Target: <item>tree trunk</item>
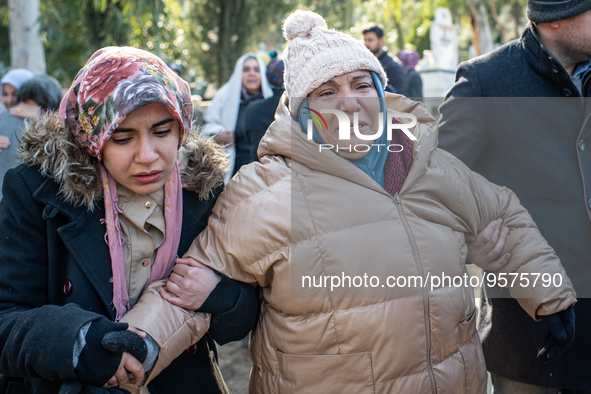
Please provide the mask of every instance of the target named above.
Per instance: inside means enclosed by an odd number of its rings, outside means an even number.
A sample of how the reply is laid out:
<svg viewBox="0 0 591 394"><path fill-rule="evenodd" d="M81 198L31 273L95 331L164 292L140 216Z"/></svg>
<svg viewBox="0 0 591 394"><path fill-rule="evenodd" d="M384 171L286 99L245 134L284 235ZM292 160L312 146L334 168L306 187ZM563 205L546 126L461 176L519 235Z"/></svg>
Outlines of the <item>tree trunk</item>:
<svg viewBox="0 0 591 394"><path fill-rule="evenodd" d="M392 17L394 18L392 18L397 35L396 43L398 47L398 51L403 50L404 48L404 38L401 25L400 24L395 16ZM391 52L395 54L395 53L396 52L392 51Z"/></svg>
<svg viewBox="0 0 591 394"><path fill-rule="evenodd" d="M46 74L45 56L42 42L39 33L39 0L9 0L10 23L9 29L11 52L11 63L13 68L25 68L36 74Z"/></svg>
<svg viewBox="0 0 591 394"><path fill-rule="evenodd" d="M493 50L493 46L492 35L485 6L483 0L468 0L472 22L473 38L473 43L477 57Z"/></svg>

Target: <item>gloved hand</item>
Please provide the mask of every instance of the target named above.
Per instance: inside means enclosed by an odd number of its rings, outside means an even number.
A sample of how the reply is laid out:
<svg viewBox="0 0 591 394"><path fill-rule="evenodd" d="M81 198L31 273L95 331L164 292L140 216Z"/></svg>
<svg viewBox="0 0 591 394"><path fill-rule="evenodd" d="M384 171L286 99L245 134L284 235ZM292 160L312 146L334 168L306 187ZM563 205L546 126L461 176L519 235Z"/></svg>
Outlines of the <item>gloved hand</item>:
<svg viewBox="0 0 591 394"><path fill-rule="evenodd" d="M574 338L575 332L575 316L573 306L554 314L543 317L543 321L548 325L549 332L543 342L542 346L539 350L537 356L538 359L543 362L548 362L556 359L570 346Z"/></svg>
<svg viewBox="0 0 591 394"><path fill-rule="evenodd" d="M112 331L104 336L101 343L104 348L113 353L121 353L125 352L129 353L139 361L142 363L144 372L148 372L153 366L159 353L159 347L153 339L146 333L146 338L142 339L139 335L133 332L127 330L125 331Z"/></svg>

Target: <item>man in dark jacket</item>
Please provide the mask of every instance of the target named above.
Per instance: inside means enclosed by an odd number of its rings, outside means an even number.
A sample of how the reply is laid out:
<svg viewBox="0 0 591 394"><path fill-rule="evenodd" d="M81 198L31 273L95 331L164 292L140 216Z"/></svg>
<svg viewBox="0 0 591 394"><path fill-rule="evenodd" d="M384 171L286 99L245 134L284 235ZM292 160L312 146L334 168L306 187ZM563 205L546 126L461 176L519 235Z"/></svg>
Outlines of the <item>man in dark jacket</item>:
<svg viewBox="0 0 591 394"><path fill-rule="evenodd" d="M378 59L387 75L388 83L386 91L402 94L404 77L404 70L400 63L395 60L387 51L383 49L384 45L384 33L382 28L376 24L370 24L364 27L363 33L365 45Z"/></svg>
<svg viewBox="0 0 591 394"><path fill-rule="evenodd" d="M488 370L491 372L495 393L558 393L575 393L591 391L591 299L591 195L591 121L591 108L583 98L591 96L591 1L553 1L528 0L527 15L530 21L520 39L511 42L490 53L459 65L455 82L440 109L440 147L455 155L471 168L495 183L511 188L531 214L543 235L559 256L580 297L574 308L576 317L574 342L558 359L545 363L535 357L549 329L544 322L535 322L524 313L513 298L491 297L491 289L487 289L488 298L484 299L480 319L480 332Z"/></svg>

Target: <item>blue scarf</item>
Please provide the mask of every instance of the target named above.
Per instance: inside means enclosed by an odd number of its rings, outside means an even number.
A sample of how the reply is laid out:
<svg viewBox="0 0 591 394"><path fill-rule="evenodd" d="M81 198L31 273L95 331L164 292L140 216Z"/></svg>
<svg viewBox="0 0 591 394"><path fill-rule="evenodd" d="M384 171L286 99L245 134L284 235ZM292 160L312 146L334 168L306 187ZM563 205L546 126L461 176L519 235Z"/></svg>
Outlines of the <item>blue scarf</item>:
<svg viewBox="0 0 591 394"><path fill-rule="evenodd" d="M372 143L375 144L383 144L378 151L378 146L373 146L367 155L359 159L348 160L367 174L381 186L384 187L384 166L387 158L388 152L387 148L389 144L386 131L387 123L387 111L384 90L382 83L376 73L370 71L372 78L377 90L380 101L380 105L384 118L384 131L380 137ZM306 134L306 126L310 117L307 113L308 101L305 97L300 106L298 112L298 118L302 131ZM325 144L315 125L313 127L313 140L318 144Z"/></svg>

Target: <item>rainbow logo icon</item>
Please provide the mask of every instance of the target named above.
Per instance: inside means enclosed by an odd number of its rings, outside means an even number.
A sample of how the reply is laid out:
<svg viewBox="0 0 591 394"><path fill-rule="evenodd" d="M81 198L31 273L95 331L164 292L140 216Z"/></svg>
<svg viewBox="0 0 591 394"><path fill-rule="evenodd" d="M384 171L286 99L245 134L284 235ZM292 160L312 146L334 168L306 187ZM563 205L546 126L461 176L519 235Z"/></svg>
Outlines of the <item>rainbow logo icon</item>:
<svg viewBox="0 0 591 394"><path fill-rule="evenodd" d="M322 115L319 112L308 107L303 107L307 110L311 111L312 113L309 112L305 114L309 116L317 123L317 124L320 130L323 130L323 125L322 127L323 123L327 131L328 127L326 122Z"/></svg>

